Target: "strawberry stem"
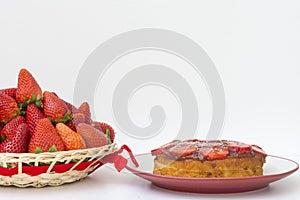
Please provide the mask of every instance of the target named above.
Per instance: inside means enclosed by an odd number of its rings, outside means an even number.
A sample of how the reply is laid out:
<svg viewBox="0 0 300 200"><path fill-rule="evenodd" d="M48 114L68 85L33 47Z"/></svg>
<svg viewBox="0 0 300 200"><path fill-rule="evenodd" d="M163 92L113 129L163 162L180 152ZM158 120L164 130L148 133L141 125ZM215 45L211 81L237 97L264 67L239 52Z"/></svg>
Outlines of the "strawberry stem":
<svg viewBox="0 0 300 200"><path fill-rule="evenodd" d="M110 137L111 139L110 134L110 133L109 129L106 129L106 133L108 140L108 144L111 144L112 143Z"/></svg>
<svg viewBox="0 0 300 200"><path fill-rule="evenodd" d="M47 118L55 125L58 123L64 123L64 124L69 121L74 119L73 118L73 117L69 111L65 113L64 117L58 120L55 120L51 118Z"/></svg>
<svg viewBox="0 0 300 200"><path fill-rule="evenodd" d="M36 146L35 154L43 153L44 152L41 148L37 147Z"/></svg>
<svg viewBox="0 0 300 200"><path fill-rule="evenodd" d="M1 136L1 142L2 142L6 139L8 138L4 136Z"/></svg>
<svg viewBox="0 0 300 200"><path fill-rule="evenodd" d="M39 109L40 107L41 109L42 105L40 101L36 101L35 104Z"/></svg>
<svg viewBox="0 0 300 200"><path fill-rule="evenodd" d="M53 145L53 147L52 145L48 151L49 152L57 152L57 149L55 145Z"/></svg>
<svg viewBox="0 0 300 200"><path fill-rule="evenodd" d="M43 97L42 97L38 99L37 100L37 96L34 94L33 93L31 99L25 98L24 101L25 102L19 103L19 110L18 115L23 116L26 114L26 110L28 105L34 103L38 108L42 108L42 103Z"/></svg>

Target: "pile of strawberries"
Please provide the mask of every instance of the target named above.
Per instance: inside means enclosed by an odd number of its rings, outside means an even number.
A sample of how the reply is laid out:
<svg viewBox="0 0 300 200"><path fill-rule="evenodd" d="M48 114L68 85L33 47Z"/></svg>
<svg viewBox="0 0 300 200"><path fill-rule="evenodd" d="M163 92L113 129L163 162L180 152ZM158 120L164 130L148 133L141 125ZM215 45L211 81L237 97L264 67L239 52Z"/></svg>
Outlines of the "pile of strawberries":
<svg viewBox="0 0 300 200"><path fill-rule="evenodd" d="M33 153L50 152L81 149L99 147L112 143L114 141L115 133L111 126L107 124L91 120L90 105L86 102L82 103L78 108L61 98L53 92L43 91L31 73L25 69L20 69L18 77L18 83L17 88L0 89L0 132L1 138L0 149L0 153Z"/></svg>

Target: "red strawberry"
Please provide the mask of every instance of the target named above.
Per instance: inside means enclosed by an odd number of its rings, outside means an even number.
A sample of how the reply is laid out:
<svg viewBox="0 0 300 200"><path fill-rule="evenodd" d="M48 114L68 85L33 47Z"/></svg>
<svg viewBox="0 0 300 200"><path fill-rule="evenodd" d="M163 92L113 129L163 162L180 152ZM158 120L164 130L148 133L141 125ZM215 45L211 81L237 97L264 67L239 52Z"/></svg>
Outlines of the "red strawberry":
<svg viewBox="0 0 300 200"><path fill-rule="evenodd" d="M174 156L187 156L192 154L196 152L197 150L197 148L193 146L180 145L176 145L178 146L175 146L169 149L169 153Z"/></svg>
<svg viewBox="0 0 300 200"><path fill-rule="evenodd" d="M3 153L5 152L10 153L26 153L27 151L28 144L29 140L28 127L26 123L22 123L17 127L8 139L1 143L0 148L0 152Z"/></svg>
<svg viewBox="0 0 300 200"><path fill-rule="evenodd" d="M77 108L72 104L62 99L54 92L52 92L53 94L59 98L66 104L68 111L70 111L70 114L74 114L77 110Z"/></svg>
<svg viewBox="0 0 300 200"><path fill-rule="evenodd" d="M57 150L57 151L61 151L65 150L65 147L63 142L52 124L49 119L45 118L40 120L39 120L34 130L29 143L28 150L31 153L35 153L38 147L39 148L44 152L48 152L51 147L55 146Z"/></svg>
<svg viewBox="0 0 300 200"><path fill-rule="evenodd" d="M77 112L77 108L72 104L64 100L63 100L66 105L68 109L68 112L69 110L71 114L73 114Z"/></svg>
<svg viewBox="0 0 300 200"><path fill-rule="evenodd" d="M224 144L226 144L229 150L233 152L237 152L239 154L250 153L252 150L251 146L247 144L239 142L232 141L228 141Z"/></svg>
<svg viewBox="0 0 300 200"><path fill-rule="evenodd" d="M97 129L103 132L101 125L101 122L94 121L91 123L91 127L92 126Z"/></svg>
<svg viewBox="0 0 300 200"><path fill-rule="evenodd" d="M103 133L104 132L106 135L108 129L110 136L110 140L113 144L115 137L115 132L113 128L109 125L107 123L101 122L93 122L94 125L91 125L95 127L95 128L97 127L101 127Z"/></svg>
<svg viewBox="0 0 300 200"><path fill-rule="evenodd" d="M169 149L175 146L179 141L180 140L174 140L166 144L155 149L151 150L151 154L153 155L157 155L163 153L164 151Z"/></svg>
<svg viewBox="0 0 300 200"><path fill-rule="evenodd" d="M56 124L56 127L55 127L65 146L66 148L66 150L73 150L82 149L86 148L86 147L85 143L83 139L80 135L69 128L69 127L62 123L60 123Z"/></svg>
<svg viewBox="0 0 300 200"><path fill-rule="evenodd" d="M70 120L66 122L65 125L66 125L71 129L76 132L77 132L76 127L73 121L74 120Z"/></svg>
<svg viewBox="0 0 300 200"><path fill-rule="evenodd" d="M18 89L14 88L8 88L6 89L1 89L0 92L1 93L5 94L14 98L15 100L16 98L16 90Z"/></svg>
<svg viewBox="0 0 300 200"><path fill-rule="evenodd" d="M21 69L19 73L18 80L18 86L16 92L16 98L17 102L22 103L24 103L26 99L28 100L32 100L33 97L34 95L37 100L40 99L42 96L42 91L40 87L30 72L25 69Z"/></svg>
<svg viewBox="0 0 300 200"><path fill-rule="evenodd" d="M91 119L91 115L90 108L89 104L87 102L83 102L77 110L76 113L81 113L86 115L89 120Z"/></svg>
<svg viewBox="0 0 300 200"><path fill-rule="evenodd" d="M8 138L15 130L20 124L25 123L25 118L22 116L17 116L4 126L0 133L2 139L3 138Z"/></svg>
<svg viewBox="0 0 300 200"><path fill-rule="evenodd" d="M267 154L262 148L257 145L251 145L253 151L256 153L260 154L264 156L267 156Z"/></svg>
<svg viewBox="0 0 300 200"><path fill-rule="evenodd" d="M81 113L76 113L74 114L73 115L73 121L75 125L76 126L77 126L81 123L91 124L90 123L90 121L87 117L87 116Z"/></svg>
<svg viewBox="0 0 300 200"><path fill-rule="evenodd" d="M18 114L19 110L18 105L15 99L5 94L0 93L0 122L5 123L9 122L12 119Z"/></svg>
<svg viewBox="0 0 300 200"><path fill-rule="evenodd" d="M89 148L100 147L108 144L108 139L106 135L101 131L95 128L88 124L82 123L81 123L75 128L77 129L77 133L82 137L85 142L86 146L86 148Z"/></svg>
<svg viewBox="0 0 300 200"><path fill-rule="evenodd" d="M62 122L66 122L70 120L71 120L71 118L68 112L68 110L66 104L61 99L51 92L46 91L44 92L43 107L44 115L49 118L54 122L57 123Z"/></svg>
<svg viewBox="0 0 300 200"><path fill-rule="evenodd" d="M208 160L221 159L226 158L229 154L229 150L225 148L218 147L215 147L211 148L202 148L200 149L200 153L204 158Z"/></svg>
<svg viewBox="0 0 300 200"><path fill-rule="evenodd" d="M32 135L33 132L39 120L45 118L45 117L41 110L34 104L30 104L27 106L26 117L26 122L27 122L30 135Z"/></svg>

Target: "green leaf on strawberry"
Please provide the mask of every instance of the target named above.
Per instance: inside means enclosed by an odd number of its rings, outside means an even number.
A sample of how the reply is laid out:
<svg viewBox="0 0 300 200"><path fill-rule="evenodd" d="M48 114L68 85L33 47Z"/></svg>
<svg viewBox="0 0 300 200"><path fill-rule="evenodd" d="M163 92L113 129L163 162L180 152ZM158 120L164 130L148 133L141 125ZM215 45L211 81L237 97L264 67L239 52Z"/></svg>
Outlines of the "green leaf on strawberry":
<svg viewBox="0 0 300 200"><path fill-rule="evenodd" d="M57 149L55 145L54 145L50 147L48 151L49 152L57 152ZM41 148L37 147L36 148L35 154L44 153L44 152Z"/></svg>
<svg viewBox="0 0 300 200"><path fill-rule="evenodd" d="M41 148L37 147L36 146L35 154L43 153L44 152Z"/></svg>
<svg viewBox="0 0 300 200"><path fill-rule="evenodd" d="M71 115L70 111L68 111L64 114L63 118L59 119L60 120L55 120L49 117L48 118L51 122L54 126L55 125L59 123L67 124L66 123L66 122L71 121L73 120L73 116Z"/></svg>
<svg viewBox="0 0 300 200"><path fill-rule="evenodd" d="M106 133L108 140L108 144L111 144L112 143L110 137L111 137L110 134L110 130L108 129L106 129Z"/></svg>
<svg viewBox="0 0 300 200"><path fill-rule="evenodd" d="M2 136L1 135L0 141L1 139L1 143L8 137Z"/></svg>
<svg viewBox="0 0 300 200"><path fill-rule="evenodd" d="M57 152L57 149L55 145L51 146L48 152Z"/></svg>

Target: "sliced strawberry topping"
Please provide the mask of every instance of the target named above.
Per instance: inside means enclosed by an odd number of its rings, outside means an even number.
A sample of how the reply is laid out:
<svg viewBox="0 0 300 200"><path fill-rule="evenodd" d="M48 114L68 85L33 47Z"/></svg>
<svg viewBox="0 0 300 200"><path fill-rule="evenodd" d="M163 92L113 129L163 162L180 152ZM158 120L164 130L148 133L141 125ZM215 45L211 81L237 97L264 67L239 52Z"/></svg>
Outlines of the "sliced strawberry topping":
<svg viewBox="0 0 300 200"><path fill-rule="evenodd" d="M259 146L253 145L249 145L245 143L236 141L220 140L204 140L192 139L188 140L181 141L179 140L175 140L160 147L151 151L152 155L156 155L164 153L168 153L166 154L178 157L183 157L187 156L190 158L196 159L197 158L201 160L207 160L224 159L228 157L236 157L253 156L253 153L257 153L265 156L267 155Z"/></svg>
<svg viewBox="0 0 300 200"><path fill-rule="evenodd" d="M163 151L164 151L174 146L175 146L176 142L177 144L179 140L174 140L164 145L162 145L162 146L155 149L151 150L151 154L153 155L157 155L163 153Z"/></svg>
<svg viewBox="0 0 300 200"><path fill-rule="evenodd" d="M231 141L229 142L227 142L227 146L229 150L233 152L237 152L238 154L251 153L252 149L250 145L244 143Z"/></svg>
<svg viewBox="0 0 300 200"><path fill-rule="evenodd" d="M169 149L169 153L174 156L187 156L192 154L196 152L197 150L198 149L194 146L188 145L179 145L175 146Z"/></svg>
<svg viewBox="0 0 300 200"><path fill-rule="evenodd" d="M200 153L204 158L208 160L221 159L226 158L229 154L229 150L225 148L218 147L215 147L211 148L204 148L200 149Z"/></svg>
<svg viewBox="0 0 300 200"><path fill-rule="evenodd" d="M260 154L264 156L267 156L266 152L260 147L256 145L251 145L253 151L256 153Z"/></svg>

